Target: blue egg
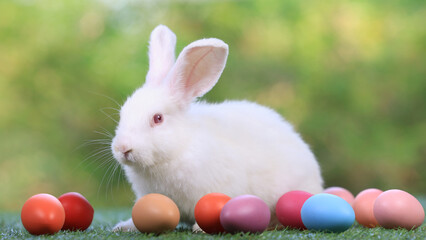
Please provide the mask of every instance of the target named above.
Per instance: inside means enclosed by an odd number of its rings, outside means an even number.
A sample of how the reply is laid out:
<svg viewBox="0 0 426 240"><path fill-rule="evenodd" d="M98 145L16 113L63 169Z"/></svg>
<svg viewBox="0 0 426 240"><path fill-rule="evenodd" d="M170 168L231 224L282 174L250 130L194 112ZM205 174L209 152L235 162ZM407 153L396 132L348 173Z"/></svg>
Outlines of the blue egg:
<svg viewBox="0 0 426 240"><path fill-rule="evenodd" d="M301 210L301 215L302 221L306 228L310 230L322 231L341 232L345 231L352 226L355 220L355 214L353 209L350 204L343 199L337 196L330 194L322 193L313 196L306 200Z"/></svg>

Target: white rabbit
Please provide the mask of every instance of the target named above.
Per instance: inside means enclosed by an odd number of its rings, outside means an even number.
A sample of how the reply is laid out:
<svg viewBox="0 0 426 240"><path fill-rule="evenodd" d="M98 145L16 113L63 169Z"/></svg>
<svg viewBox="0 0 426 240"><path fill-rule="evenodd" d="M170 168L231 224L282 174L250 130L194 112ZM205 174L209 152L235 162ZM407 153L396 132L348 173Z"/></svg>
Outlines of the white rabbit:
<svg viewBox="0 0 426 240"><path fill-rule="evenodd" d="M258 196L268 204L272 214L271 227L277 224L274 212L276 201L285 193L292 190L303 190L314 194L322 191L322 179L319 166L309 147L295 131L292 126L273 110L248 101L227 101L217 104L196 101L197 97L201 97L216 84L225 66L228 53L228 45L221 40L212 38L195 41L184 48L175 63L175 52L176 36L165 26L160 25L151 32L149 51L149 68L145 84L131 95L122 107L120 113L120 120L111 146L114 157L122 166L132 187L137 199L149 193L161 193L173 199L179 208L181 215L181 222L194 223L194 208L198 200L207 193L218 192L234 197L239 195L250 194ZM135 229L132 219L116 224L114 230L130 231Z"/></svg>

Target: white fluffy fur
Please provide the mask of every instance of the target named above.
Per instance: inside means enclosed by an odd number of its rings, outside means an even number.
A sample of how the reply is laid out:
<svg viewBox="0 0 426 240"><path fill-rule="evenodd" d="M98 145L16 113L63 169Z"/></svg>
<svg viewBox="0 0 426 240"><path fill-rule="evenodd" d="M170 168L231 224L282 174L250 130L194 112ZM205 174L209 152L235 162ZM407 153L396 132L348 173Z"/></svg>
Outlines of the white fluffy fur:
<svg viewBox="0 0 426 240"><path fill-rule="evenodd" d="M185 48L165 78L161 80L162 84L149 84L149 80L128 99L121 109L120 120L112 146L113 155L122 164L137 199L149 193L162 193L175 201L181 213L181 221L194 223L193 211L196 203L203 195L213 192L220 192L233 197L245 194L252 194L260 197L269 205L273 216L271 226L277 224L274 212L275 205L279 197L290 190L303 190L313 193L322 192L322 180L319 166L308 146L294 130L292 126L273 110L255 103L244 101L228 101L218 104L193 101L198 97L209 91L217 81L225 65L228 52L227 45L218 39L208 39L194 42ZM116 225L114 230L136 230L130 219ZM163 113L164 121L159 125L153 124L152 118L155 113ZM174 34L169 30L163 32L162 38L173 38ZM150 58L160 58L165 55L154 55L150 54ZM151 34L151 45L155 43L156 37ZM170 43L174 41L162 41L159 45ZM174 46L163 46L174 50ZM162 59L149 59L158 62ZM124 154L131 149L130 154Z"/></svg>

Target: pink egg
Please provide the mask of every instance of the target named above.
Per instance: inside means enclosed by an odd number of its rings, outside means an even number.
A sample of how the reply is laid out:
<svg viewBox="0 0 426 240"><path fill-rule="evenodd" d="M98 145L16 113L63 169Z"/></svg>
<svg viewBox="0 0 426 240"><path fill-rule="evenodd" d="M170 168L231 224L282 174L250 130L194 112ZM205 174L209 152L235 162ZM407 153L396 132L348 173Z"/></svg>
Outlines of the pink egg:
<svg viewBox="0 0 426 240"><path fill-rule="evenodd" d="M356 196L352 204L355 213L356 221L360 224L366 227L371 228L378 226L378 223L374 215L373 209L374 203L376 199L383 191L378 189L372 188L361 191L357 196Z"/></svg>
<svg viewBox="0 0 426 240"><path fill-rule="evenodd" d="M268 227L270 221L271 215L270 210L268 206L263 200L256 196L250 195L243 195L230 199L223 207L220 216L220 222L223 227L226 231L230 233L245 232L255 233L262 232Z"/></svg>
<svg viewBox="0 0 426 240"><path fill-rule="evenodd" d="M375 217L380 225L385 228L396 228L400 227L405 228L409 230L416 228L422 224L425 217L425 213L423 208L419 201L415 197L410 194L406 192L401 190L393 189L384 192L378 196L374 204L373 210Z"/></svg>
<svg viewBox="0 0 426 240"><path fill-rule="evenodd" d="M324 193L332 194L338 196L342 198L350 204L354 201L354 196L351 192L344 188L335 186L334 187L330 187L325 189L323 192Z"/></svg>

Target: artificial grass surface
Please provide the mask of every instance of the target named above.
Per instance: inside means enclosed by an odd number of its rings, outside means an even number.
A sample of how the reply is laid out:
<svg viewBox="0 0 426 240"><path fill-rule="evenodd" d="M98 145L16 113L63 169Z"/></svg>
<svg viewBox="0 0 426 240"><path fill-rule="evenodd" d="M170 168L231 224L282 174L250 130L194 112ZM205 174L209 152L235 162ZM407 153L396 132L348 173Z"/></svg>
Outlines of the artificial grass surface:
<svg viewBox="0 0 426 240"><path fill-rule="evenodd" d="M0 239L419 239L423 240L426 239L426 223L414 230L409 231L404 229L388 229L378 228L370 229L362 227L356 223L347 231L340 233L328 233L308 231L288 230L267 231L260 234L239 234L211 235L200 233L192 233L190 227L180 225L176 231L156 236L152 234L143 234L136 232L121 232L117 233L111 231L114 224L121 220L125 220L129 218L131 214L129 209L119 209L95 210L95 217L90 228L83 232L60 232L54 235L42 236L32 236L22 226L19 213L0 213ZM426 199L422 199L423 207Z"/></svg>

